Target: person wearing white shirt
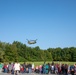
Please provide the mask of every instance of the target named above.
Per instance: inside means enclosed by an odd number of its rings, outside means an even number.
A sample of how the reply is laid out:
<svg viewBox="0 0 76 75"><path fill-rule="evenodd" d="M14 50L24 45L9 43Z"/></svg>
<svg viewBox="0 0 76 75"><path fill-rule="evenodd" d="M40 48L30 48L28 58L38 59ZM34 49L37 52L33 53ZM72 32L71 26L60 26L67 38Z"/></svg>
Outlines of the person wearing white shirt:
<svg viewBox="0 0 76 75"><path fill-rule="evenodd" d="M14 75L17 73L17 75L19 75L20 67L20 63L16 62L14 65L14 71L15 71Z"/></svg>

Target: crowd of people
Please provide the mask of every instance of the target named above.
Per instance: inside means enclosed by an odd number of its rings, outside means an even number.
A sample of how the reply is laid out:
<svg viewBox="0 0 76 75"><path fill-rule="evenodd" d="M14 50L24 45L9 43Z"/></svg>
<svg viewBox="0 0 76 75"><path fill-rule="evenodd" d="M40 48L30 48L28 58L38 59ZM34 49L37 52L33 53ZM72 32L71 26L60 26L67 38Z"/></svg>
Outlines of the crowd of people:
<svg viewBox="0 0 76 75"><path fill-rule="evenodd" d="M34 63L30 64L29 62L29 64L25 63L21 64L19 62L15 62L15 63L4 64L0 63L0 74L1 72L13 74L15 75L17 73L33 73L46 74L59 74L57 75L61 74L66 75L71 74L72 75L76 75L76 64L72 65L64 64L60 64L52 62L53 63L45 63L44 61L44 64L38 65L35 66Z"/></svg>

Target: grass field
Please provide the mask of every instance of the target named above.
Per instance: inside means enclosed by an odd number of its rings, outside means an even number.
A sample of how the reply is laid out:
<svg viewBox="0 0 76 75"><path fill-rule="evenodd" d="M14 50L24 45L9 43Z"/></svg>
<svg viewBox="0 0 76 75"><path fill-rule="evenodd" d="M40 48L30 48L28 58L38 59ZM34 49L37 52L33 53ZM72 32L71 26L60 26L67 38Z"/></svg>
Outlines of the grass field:
<svg viewBox="0 0 76 75"><path fill-rule="evenodd" d="M68 62L60 61L56 61L53 63L63 64L73 65L76 64L76 62ZM25 62L29 64L29 63L33 64L31 63L34 63L35 67L37 65L41 65L45 63L43 62L27 62ZM51 65L52 62L51 61L47 61L46 63L50 63ZM22 61L21 63L23 63Z"/></svg>

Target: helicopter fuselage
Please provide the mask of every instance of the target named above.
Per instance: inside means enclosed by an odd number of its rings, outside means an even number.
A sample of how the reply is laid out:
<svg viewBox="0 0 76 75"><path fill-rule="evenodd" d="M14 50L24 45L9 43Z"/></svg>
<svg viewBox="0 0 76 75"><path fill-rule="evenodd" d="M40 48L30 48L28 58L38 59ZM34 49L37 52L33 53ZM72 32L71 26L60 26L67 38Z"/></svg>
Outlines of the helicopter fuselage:
<svg viewBox="0 0 76 75"><path fill-rule="evenodd" d="M36 42L36 40L28 40L28 44L35 44Z"/></svg>

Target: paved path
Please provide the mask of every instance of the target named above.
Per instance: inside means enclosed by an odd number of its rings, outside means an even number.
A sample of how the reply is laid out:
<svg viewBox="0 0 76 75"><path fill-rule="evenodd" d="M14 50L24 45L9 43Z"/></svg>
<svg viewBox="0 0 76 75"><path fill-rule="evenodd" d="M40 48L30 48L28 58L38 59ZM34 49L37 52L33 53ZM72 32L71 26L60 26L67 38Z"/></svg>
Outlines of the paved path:
<svg viewBox="0 0 76 75"><path fill-rule="evenodd" d="M19 75L56 75L54 74L43 74L31 73L22 73L24 74L20 73ZM0 75L13 75L15 74L4 73L0 73Z"/></svg>
<svg viewBox="0 0 76 75"><path fill-rule="evenodd" d="M31 73L19 73L19 75L59 75L59 74L43 74ZM0 75L14 75L14 74L2 73L0 73ZM61 73L60 75L63 75ZM70 73L69 75L71 75Z"/></svg>

